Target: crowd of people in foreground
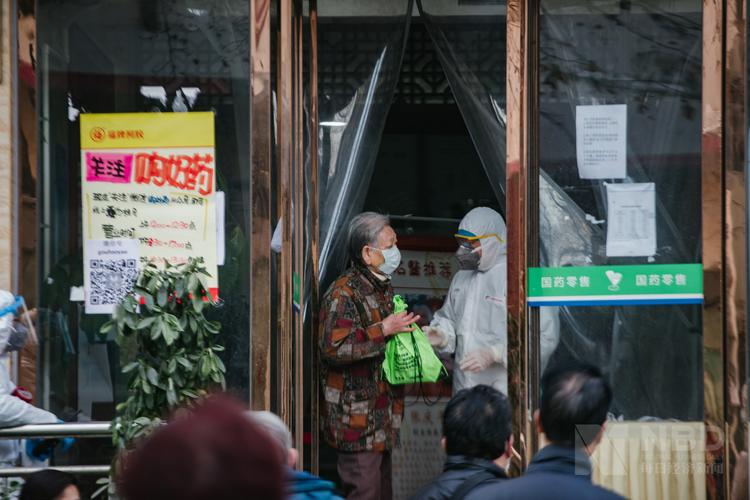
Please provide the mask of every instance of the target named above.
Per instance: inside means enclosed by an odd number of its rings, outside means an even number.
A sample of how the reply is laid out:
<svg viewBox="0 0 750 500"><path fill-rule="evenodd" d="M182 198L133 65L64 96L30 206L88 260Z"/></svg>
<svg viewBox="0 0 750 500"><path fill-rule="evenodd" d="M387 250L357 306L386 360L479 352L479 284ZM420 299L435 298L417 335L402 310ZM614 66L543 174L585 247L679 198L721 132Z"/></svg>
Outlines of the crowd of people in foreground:
<svg viewBox="0 0 750 500"><path fill-rule="evenodd" d="M541 406L535 417L535 424L548 443L535 456L523 476L509 480L507 473L513 454L511 411L507 396L490 386L480 385L459 391L448 403L444 412L442 445L447 455L443 473L415 495L414 499L618 499L618 495L592 484L589 456L601 439L611 398L611 390L597 368L585 365L572 365L547 372L543 380ZM310 499L338 499L332 483L294 469L298 459L289 430L280 418L269 412L248 412L238 403L226 398L218 397L207 400L188 413L182 413L167 425L155 432L124 457L118 480L118 493L123 500L150 500L179 499L183 500ZM73 477L57 471L47 470L31 476L20 495L21 500L76 500L80 497ZM370 498L386 498L391 494L382 490L372 494Z"/></svg>
<svg viewBox="0 0 750 500"><path fill-rule="evenodd" d="M523 476L509 480L506 473L511 460L513 447L510 409L506 396L492 388L482 385L458 392L448 404L443 417L443 446L447 454L444 472L432 483L424 487L414 498L421 500L454 499L555 499L559 500L618 499L619 495L593 484L590 456L602 438L612 395L610 387L598 369L589 365L576 364L548 371L542 381L541 407L534 416L534 424L547 443L534 457Z"/></svg>

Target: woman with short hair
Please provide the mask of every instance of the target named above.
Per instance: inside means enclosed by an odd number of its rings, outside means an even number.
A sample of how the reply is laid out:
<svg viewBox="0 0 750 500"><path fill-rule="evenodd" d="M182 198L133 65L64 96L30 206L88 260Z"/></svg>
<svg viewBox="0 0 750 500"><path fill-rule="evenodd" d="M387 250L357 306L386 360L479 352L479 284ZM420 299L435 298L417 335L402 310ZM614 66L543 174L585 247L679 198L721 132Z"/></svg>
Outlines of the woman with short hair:
<svg viewBox="0 0 750 500"><path fill-rule="evenodd" d="M398 433L403 413L403 395L400 388L390 386L382 374L386 340L395 334L412 330L409 325L419 320L419 316L405 313L393 314L393 292L389 277L401 264L396 235L387 216L367 211L354 217L349 226L347 247L352 264L330 287L322 300L320 322L320 349L323 396L321 424L324 440L338 451L337 467L348 499L390 499L392 495L390 453L398 441Z"/></svg>

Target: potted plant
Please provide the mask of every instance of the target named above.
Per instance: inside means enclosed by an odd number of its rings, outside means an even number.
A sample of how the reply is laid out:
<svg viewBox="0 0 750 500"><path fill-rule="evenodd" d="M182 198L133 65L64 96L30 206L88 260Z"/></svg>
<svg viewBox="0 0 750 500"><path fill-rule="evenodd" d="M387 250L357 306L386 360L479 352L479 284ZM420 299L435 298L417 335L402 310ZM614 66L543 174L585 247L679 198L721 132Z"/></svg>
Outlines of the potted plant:
<svg viewBox="0 0 750 500"><path fill-rule="evenodd" d="M218 354L225 349L216 341L222 325L205 317L205 312L216 305L208 291L206 279L209 275L200 260L190 259L187 263L178 265L165 263L163 267L150 263L141 270L133 290L116 308L111 320L101 327L100 334L107 335L113 333L125 360L132 360L123 367L122 372L128 375L128 398L116 407L117 416L112 423L112 439L118 455L127 450L135 440L146 435L176 408L190 405L213 389L225 388L225 366ZM117 455L113 464L110 480L116 470ZM109 490L112 494L114 481L109 482Z"/></svg>

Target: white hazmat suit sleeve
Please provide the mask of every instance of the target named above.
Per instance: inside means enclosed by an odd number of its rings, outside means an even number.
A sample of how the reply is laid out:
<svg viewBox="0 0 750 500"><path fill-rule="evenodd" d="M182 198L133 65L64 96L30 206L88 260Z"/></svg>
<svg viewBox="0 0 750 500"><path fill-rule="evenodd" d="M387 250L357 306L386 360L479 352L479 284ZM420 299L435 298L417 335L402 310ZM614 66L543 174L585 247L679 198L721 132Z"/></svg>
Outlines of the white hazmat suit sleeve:
<svg viewBox="0 0 750 500"><path fill-rule="evenodd" d="M0 396L0 427L12 427L30 424L54 424L58 423L58 418L53 414L47 411L37 408L14 396L5 394Z"/></svg>
<svg viewBox="0 0 750 500"><path fill-rule="evenodd" d="M436 312L429 326L424 328L423 330L430 340L430 342L439 354L451 354L455 353L456 343L455 312L451 299L452 295L450 289L442 307Z"/></svg>

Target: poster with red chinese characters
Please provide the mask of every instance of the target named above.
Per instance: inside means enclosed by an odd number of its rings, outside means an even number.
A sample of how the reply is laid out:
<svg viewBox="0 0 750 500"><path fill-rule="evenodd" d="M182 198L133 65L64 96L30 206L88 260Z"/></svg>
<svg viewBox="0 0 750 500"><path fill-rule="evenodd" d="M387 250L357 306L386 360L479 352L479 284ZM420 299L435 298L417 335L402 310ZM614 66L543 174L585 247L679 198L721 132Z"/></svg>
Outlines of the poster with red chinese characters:
<svg viewBox="0 0 750 500"><path fill-rule="evenodd" d="M132 287L134 262L137 269L149 261L177 264L185 262L191 257L201 258L211 276L208 280L209 291L216 297L218 293L217 267L214 117L210 112L190 113L81 114L81 173L84 252L84 283L87 313L109 313ZM112 250L124 245L137 248L137 256L131 251L121 255Z"/></svg>
<svg viewBox="0 0 750 500"><path fill-rule="evenodd" d="M416 250L402 250L402 261L399 267L392 276L392 283L395 292L403 297L409 305L409 310L420 315L420 324L425 325L429 324L435 312L442 306L445 296L448 292L453 275L458 271L457 263L453 253L447 252Z"/></svg>
<svg viewBox="0 0 750 500"><path fill-rule="evenodd" d="M401 293L443 295L448 291L453 276L458 269L456 260L453 253L425 251L402 250L402 259L400 265L392 276L392 284L394 288L398 288Z"/></svg>

